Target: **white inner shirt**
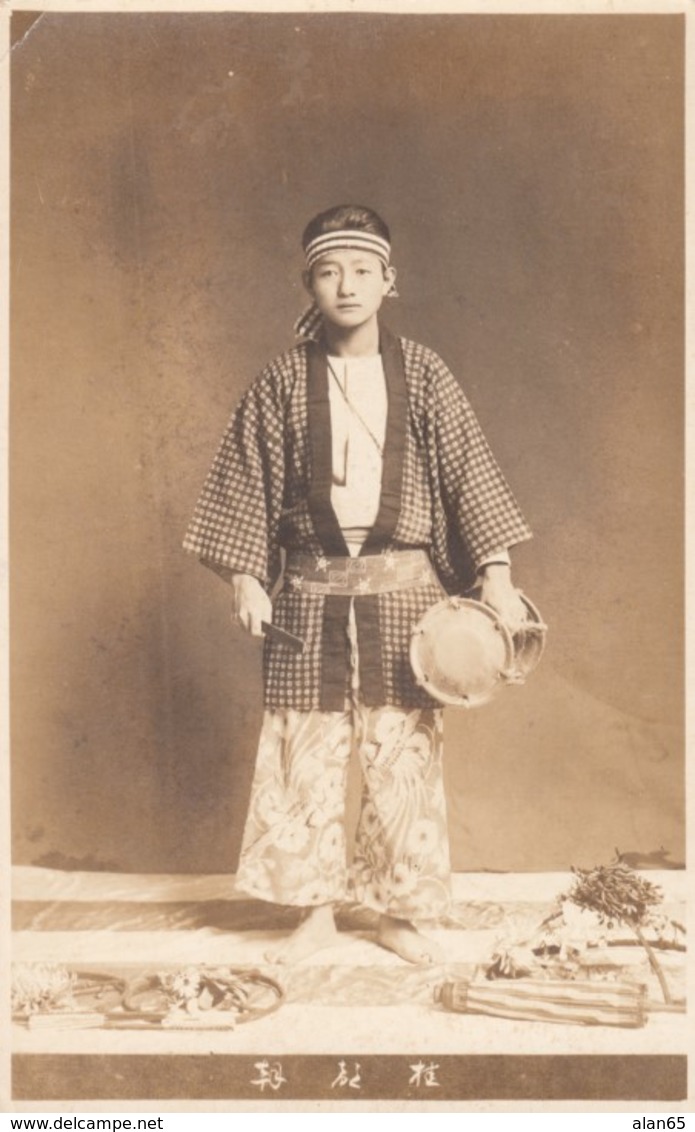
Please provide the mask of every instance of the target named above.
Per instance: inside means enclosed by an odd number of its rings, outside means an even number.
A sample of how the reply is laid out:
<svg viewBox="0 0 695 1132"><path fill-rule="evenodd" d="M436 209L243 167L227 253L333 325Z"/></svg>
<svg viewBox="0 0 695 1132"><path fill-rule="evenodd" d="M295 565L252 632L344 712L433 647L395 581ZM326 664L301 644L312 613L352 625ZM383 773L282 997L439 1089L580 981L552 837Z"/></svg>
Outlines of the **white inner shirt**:
<svg viewBox="0 0 695 1132"><path fill-rule="evenodd" d="M332 441L332 476L331 501L350 554L356 557L377 517L380 499L387 414L387 390L381 354L370 356L345 358L330 355L328 359L332 372L328 372L328 384ZM491 562L510 563L507 548L500 548L478 563L478 569Z"/></svg>
<svg viewBox="0 0 695 1132"><path fill-rule="evenodd" d="M376 521L380 498L387 413L387 391L381 354L351 358L329 356L328 384L332 440L332 477L331 502L351 554L357 553L369 530Z"/></svg>

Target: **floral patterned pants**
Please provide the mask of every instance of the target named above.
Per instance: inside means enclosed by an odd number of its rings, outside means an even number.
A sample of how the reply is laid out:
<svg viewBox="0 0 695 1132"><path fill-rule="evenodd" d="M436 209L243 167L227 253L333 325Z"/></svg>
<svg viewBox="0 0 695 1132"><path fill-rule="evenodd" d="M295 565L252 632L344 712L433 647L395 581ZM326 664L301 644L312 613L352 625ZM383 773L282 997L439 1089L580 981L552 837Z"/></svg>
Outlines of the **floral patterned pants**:
<svg viewBox="0 0 695 1132"><path fill-rule="evenodd" d="M311 906L350 900L403 919L435 919L447 911L450 900L450 865L442 771L443 709L412 709L389 706L372 708L361 705L355 674L352 701L343 712L302 712L290 709L265 711L237 877L237 889L264 900L286 905ZM348 870L344 821L348 767L352 748L358 752L362 775L362 793L353 864Z"/></svg>

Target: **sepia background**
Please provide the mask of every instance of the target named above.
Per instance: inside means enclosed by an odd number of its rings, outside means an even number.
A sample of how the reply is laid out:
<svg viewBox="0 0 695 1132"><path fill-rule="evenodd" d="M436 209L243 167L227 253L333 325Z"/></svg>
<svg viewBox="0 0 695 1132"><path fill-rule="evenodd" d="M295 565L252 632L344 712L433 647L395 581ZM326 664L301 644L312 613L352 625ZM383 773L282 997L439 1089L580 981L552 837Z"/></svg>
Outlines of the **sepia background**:
<svg viewBox="0 0 695 1132"><path fill-rule="evenodd" d="M259 646L230 627L226 586L179 549L192 507L230 411L261 365L292 342L292 322L303 306L299 235L312 213L352 199L376 207L391 224L401 297L386 312L390 328L436 348L464 386L537 537L514 554L515 576L551 626L546 657L527 685L474 712L447 712L447 771L454 866L459 870L550 870L607 862L618 848L638 864L678 864L683 855L682 622L682 177L683 19L677 16L454 16L14 13L12 20L11 487L11 714L14 853L16 864L147 872L233 872L249 790L260 709Z"/></svg>

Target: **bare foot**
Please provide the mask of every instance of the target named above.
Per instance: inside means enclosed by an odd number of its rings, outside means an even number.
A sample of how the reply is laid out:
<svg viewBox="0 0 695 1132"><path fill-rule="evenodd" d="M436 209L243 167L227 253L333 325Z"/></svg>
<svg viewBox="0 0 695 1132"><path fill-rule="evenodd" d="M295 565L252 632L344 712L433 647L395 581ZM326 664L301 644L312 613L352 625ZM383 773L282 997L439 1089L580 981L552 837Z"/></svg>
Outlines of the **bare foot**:
<svg viewBox="0 0 695 1132"><path fill-rule="evenodd" d="M332 904L309 908L305 917L292 934L276 949L265 954L265 958L269 963L286 964L294 964L310 956L320 950L335 945L340 939L335 924Z"/></svg>
<svg viewBox="0 0 695 1132"><path fill-rule="evenodd" d="M420 934L410 921L383 914L380 916L377 934L377 941L381 946L394 952L408 962L419 964L433 964L443 961L443 954L437 943Z"/></svg>

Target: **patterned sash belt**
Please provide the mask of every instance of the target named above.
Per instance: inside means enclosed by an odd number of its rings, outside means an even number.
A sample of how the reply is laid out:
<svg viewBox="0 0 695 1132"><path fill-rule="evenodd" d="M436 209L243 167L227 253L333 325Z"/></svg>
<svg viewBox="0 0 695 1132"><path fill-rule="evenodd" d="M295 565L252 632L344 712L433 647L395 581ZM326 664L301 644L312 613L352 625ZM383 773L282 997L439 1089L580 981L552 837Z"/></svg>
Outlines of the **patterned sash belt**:
<svg viewBox="0 0 695 1132"><path fill-rule="evenodd" d="M394 591L428 583L438 585L438 581L426 550L390 550L380 554L356 557L335 557L289 553L285 571L285 585L288 590L306 593L347 596L369 595Z"/></svg>

